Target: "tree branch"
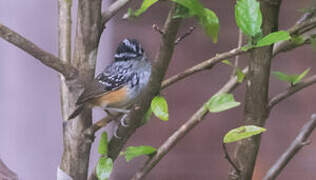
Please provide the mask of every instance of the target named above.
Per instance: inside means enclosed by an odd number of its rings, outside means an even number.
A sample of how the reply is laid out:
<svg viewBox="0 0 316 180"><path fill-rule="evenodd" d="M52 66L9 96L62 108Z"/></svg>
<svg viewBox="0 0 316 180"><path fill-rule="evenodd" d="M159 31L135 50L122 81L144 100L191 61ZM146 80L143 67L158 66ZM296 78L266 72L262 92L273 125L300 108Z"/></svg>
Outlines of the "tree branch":
<svg viewBox="0 0 316 180"><path fill-rule="evenodd" d="M73 57L71 62L73 66L77 68L79 71L82 83L85 84L94 78L97 53L100 38L102 30L101 25L101 0L78 0L78 4L76 32ZM86 180L88 175L91 141L88 141L83 131L92 126L92 115L90 109L84 109L81 114L71 121L64 119L63 128L63 141L64 149L61 162L60 169L75 180ZM77 87L78 83L72 83L66 82L68 99L67 104L63 104L64 114L69 114L74 110L75 104L82 89ZM70 0L63 0L68 1Z"/></svg>
<svg viewBox="0 0 316 180"><path fill-rule="evenodd" d="M230 157L230 156L227 150L226 145L223 141L222 143L223 150L224 152L224 156L226 160L227 158L227 160L231 165L233 167L237 174L237 177L239 175L241 171L239 169L235 164Z"/></svg>
<svg viewBox="0 0 316 180"><path fill-rule="evenodd" d="M10 29L2 24L0 24L0 37L11 43L37 59L42 63L47 66L55 70L60 73L67 79L73 79L78 78L78 70L69 64L62 61L57 57L52 54L45 51L41 49L36 45L30 41Z"/></svg>
<svg viewBox="0 0 316 180"><path fill-rule="evenodd" d="M292 39L288 40L281 41L274 44L273 51L273 55L280 52L285 52L297 47L301 46L307 43L311 43L309 41L311 37L311 35L316 33L312 33L312 30L315 29L316 25L316 17L309 19L305 19L304 21L300 21L293 26L289 29L288 30L292 37L298 36L302 37L304 42L302 43L294 43Z"/></svg>
<svg viewBox="0 0 316 180"><path fill-rule="evenodd" d="M141 122L150 104L152 98L159 92L161 85L163 79L171 59L173 53L174 47L174 43L179 28L182 20L179 18L173 18L177 6L174 2L166 20L164 28L164 34L161 40L160 47L155 59L152 64L152 73L147 87L144 92L139 99L132 108L130 113L126 120L128 127L118 126L117 135L122 138L117 138L113 136L109 143L108 150L108 156L114 161L117 157L130 136L134 133ZM95 171L94 171L89 178L89 180L95 180L97 179Z"/></svg>
<svg viewBox="0 0 316 180"><path fill-rule="evenodd" d="M246 53L246 51L242 51L241 48L237 48L230 50L230 51L219 54L218 54L214 57L196 65L188 69L169 78L163 81L162 86L163 89L182 79L183 79L195 73L208 69L212 68L214 65L223 60L229 58L234 57L234 56Z"/></svg>
<svg viewBox="0 0 316 180"><path fill-rule="evenodd" d="M316 83L316 75L314 75L295 85L288 88L288 89L272 98L270 100L268 104L268 108L271 110L274 106L283 100L289 97L295 93L303 89Z"/></svg>
<svg viewBox="0 0 316 180"><path fill-rule="evenodd" d="M306 139L311 135L316 126L316 114L311 115L311 120L306 123L303 127L298 135L288 148L274 164L268 171L265 177L264 176L264 180L274 180L281 172L289 162L299 151L302 148L310 142Z"/></svg>
<svg viewBox="0 0 316 180"><path fill-rule="evenodd" d="M219 54L218 54L214 57L185 70L185 71L179 73L163 81L162 86L163 89L173 84L178 81L190 76L198 72L212 68L213 66L222 60L229 58L230 58L247 53L240 50L240 48L236 48L229 51ZM274 44L273 49L273 56L275 56L280 53L282 52L286 52L294 48L300 47L301 46L307 43L310 43L309 40L311 38L310 34L305 36L304 35L305 42L300 44L296 44L289 40L285 41L281 41L277 43ZM316 28L316 16L315 18L309 19L308 22L301 22L300 24L296 24L288 30L291 35L302 35L302 33L307 31L303 31L303 29L307 29L309 26L309 30L313 30L310 27Z"/></svg>
<svg viewBox="0 0 316 180"><path fill-rule="evenodd" d="M235 60L233 70L231 75L232 77L235 76L238 66L239 62L239 57L240 57L238 54L236 57L235 55ZM239 28L238 33L238 48L241 48L242 47L243 39L243 35L241 30Z"/></svg>
<svg viewBox="0 0 316 180"><path fill-rule="evenodd" d="M265 122L269 115L269 111L267 107L268 101L269 82L271 61L273 57L273 46L264 47L250 50L249 66L249 70L247 78L245 99L243 125L251 125L264 126ZM252 178L258 151L260 146L260 135L258 135L238 142L235 148L234 155L234 161L241 172L239 176L235 176L236 172L232 169L229 174L229 180L251 180ZM262 30L264 35L266 35L277 30L278 24L279 8L282 0L273 0L273 5L265 1L260 1L260 7L262 14Z"/></svg>
<svg viewBox="0 0 316 180"><path fill-rule="evenodd" d="M117 12L128 4L131 0L117 0L112 4L103 12L102 13L102 27L105 27L105 25Z"/></svg>
<svg viewBox="0 0 316 180"><path fill-rule="evenodd" d="M179 44L181 41L190 35L191 35L191 33L197 28L195 26L191 26L187 32L186 32L175 40L175 45Z"/></svg>
<svg viewBox="0 0 316 180"><path fill-rule="evenodd" d="M72 5L72 1L70 0L58 0L58 56L62 62L67 63L71 63L71 44L72 24L71 9ZM67 112L71 111L70 110L66 108L70 107L71 102L69 101L68 92L68 88L66 84L66 81L64 77L60 75L60 90L61 108L62 116L65 121L69 115Z"/></svg>
<svg viewBox="0 0 316 180"><path fill-rule="evenodd" d="M209 111L207 109L204 104L189 118L191 119L188 120L182 125L157 149L157 151L153 157L136 173L132 179L133 180L138 180L144 178L155 166L177 143L197 125L202 121ZM224 93L228 93L234 90L238 85L237 77L235 76L228 81L226 83L216 94ZM243 70L244 74L248 70L247 68Z"/></svg>
<svg viewBox="0 0 316 180"><path fill-rule="evenodd" d="M192 129L199 123L201 122L208 112L203 105L191 116L191 118L186 122L177 130L157 149L157 153L152 157L149 160L135 175L132 180L140 179L150 172L161 159ZM219 61L225 59L229 57L231 58L238 55L238 53L230 54L230 52L235 51L239 48L237 48L227 52L223 53L216 56L206 61L210 62L203 65L200 65L205 62L203 62L188 69L183 72L173 76L169 78L162 83L162 88L165 88L180 80L194 73L200 71L191 71L192 73L190 74L190 69L194 69L194 67L201 67L201 71L206 69L211 68L209 66L213 67L215 61ZM236 76L230 78L225 84L216 94L225 93L230 93L241 84L238 81ZM274 49L273 54L274 56L281 52L280 49ZM241 71L247 75L248 73L248 67L246 67ZM187 76L180 78L176 78L176 77L187 73ZM221 59L214 60L219 57ZM213 59L213 61L210 60ZM298 47L300 46L295 46Z"/></svg>
<svg viewBox="0 0 316 180"><path fill-rule="evenodd" d="M173 52L174 47L174 43L179 27L181 23L181 18L173 18L177 6L173 2L173 6L170 11L164 26L164 34L162 38L159 51L153 63L152 72L150 80L147 88L140 99L136 104L132 110L128 119L129 127L125 129L122 125L118 129L117 134L119 137L123 137L123 139L112 138L109 144L109 157L115 159L119 153L122 148L122 146L126 141L129 136L134 132L140 123L144 115L150 104L151 99L159 92L161 86L161 82L165 74L171 59Z"/></svg>
<svg viewBox="0 0 316 180"><path fill-rule="evenodd" d="M4 163L0 158L0 179L3 180L18 180L18 176L4 164Z"/></svg>

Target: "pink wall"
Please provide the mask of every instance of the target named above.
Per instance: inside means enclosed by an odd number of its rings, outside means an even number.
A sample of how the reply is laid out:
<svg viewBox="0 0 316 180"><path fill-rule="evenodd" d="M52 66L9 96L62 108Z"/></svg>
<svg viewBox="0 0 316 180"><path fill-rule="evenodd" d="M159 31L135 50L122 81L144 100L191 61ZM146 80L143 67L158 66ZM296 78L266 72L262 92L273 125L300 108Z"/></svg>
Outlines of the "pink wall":
<svg viewBox="0 0 316 180"><path fill-rule="evenodd" d="M62 130L59 100L59 89L58 78L55 72L45 67L32 57L0 39L0 141L0 158L24 180L55 179L62 152ZM208 115L204 121L184 138L157 166L149 175L148 179L220 179L226 178L229 164L224 160L220 142L225 132L241 124L242 112L242 106L224 113ZM219 65L211 71L202 72L176 84L163 92L169 104L170 122L164 122L154 119L148 124L138 130L128 143L130 145L152 145L157 147L183 123L187 120L194 111L220 88L228 78L231 69L224 65ZM315 86L312 86L276 106L267 122L268 131L264 134L256 171L256 179L261 179L263 174L287 147L295 137L302 126L315 111ZM0 22L15 30L31 40L47 51L57 54L57 14L57 5L56 1L27 0L29 1L12 0L8 1L0 0ZM205 36L200 28L178 45L167 76L174 74L215 55L235 47L237 43L237 29L233 21L233 17L231 1L225 1L215 0L211 2L204 0L203 3L215 11L220 18L221 30L218 44L213 44ZM112 42L115 46L123 37L133 37L138 39L142 42L149 57L153 59L159 45L159 35L151 29L153 22L161 27L167 11L167 3L162 3L151 8L149 12L138 20L129 22L120 20L122 13L106 29L101 41L101 46L99 50L98 73L109 61L113 53ZM301 72L311 65L311 74L316 73L315 54L310 47L303 47L292 52L281 54L275 58L272 70L293 73ZM316 144L312 140L312 144L303 149L293 160L281 175L279 179L315 179L315 152ZM281 29L286 29L298 19L299 14L296 9L306 7L307 0L300 1L284 1L281 10ZM118 168L112 176L115 180L128 179L143 162L142 158L127 163L120 157L116 164ZM286 88L286 84L272 77L270 96L275 95ZM244 86L233 92L237 100L243 101ZM191 20L183 24L182 33L195 22ZM95 145L92 150L93 156L91 165L95 163L96 155ZM245 64L247 58L241 57L241 65ZM97 111L96 119L101 116L103 112ZM161 16L156 14L165 13Z"/></svg>

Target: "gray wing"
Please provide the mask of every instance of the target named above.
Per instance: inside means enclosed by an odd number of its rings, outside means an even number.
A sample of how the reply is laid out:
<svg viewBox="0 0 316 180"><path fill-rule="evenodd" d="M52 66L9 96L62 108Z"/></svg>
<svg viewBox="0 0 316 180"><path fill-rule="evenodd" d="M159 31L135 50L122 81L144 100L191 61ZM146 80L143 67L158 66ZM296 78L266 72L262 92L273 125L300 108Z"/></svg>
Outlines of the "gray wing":
<svg viewBox="0 0 316 180"><path fill-rule="evenodd" d="M99 96L104 95L104 94L120 88L127 84L131 77L132 71L131 73L131 68L132 64L127 62L118 62L114 63L109 66L92 81L88 84L83 92L78 99L75 105L79 105Z"/></svg>

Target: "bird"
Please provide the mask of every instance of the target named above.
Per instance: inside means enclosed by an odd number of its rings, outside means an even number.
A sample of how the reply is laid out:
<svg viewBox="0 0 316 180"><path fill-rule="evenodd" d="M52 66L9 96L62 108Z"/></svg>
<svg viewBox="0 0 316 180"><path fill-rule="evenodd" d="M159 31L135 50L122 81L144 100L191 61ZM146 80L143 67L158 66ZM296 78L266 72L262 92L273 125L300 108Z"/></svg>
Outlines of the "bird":
<svg viewBox="0 0 316 180"><path fill-rule="evenodd" d="M76 107L69 117L68 120L75 118L81 113L84 108L89 108L100 107L110 114L111 112L128 114L130 108L140 96L143 91L146 87L149 81L151 73L151 64L146 55L140 43L135 39L126 38L120 42L114 55L114 61L109 65L90 82L87 85L75 103Z"/></svg>

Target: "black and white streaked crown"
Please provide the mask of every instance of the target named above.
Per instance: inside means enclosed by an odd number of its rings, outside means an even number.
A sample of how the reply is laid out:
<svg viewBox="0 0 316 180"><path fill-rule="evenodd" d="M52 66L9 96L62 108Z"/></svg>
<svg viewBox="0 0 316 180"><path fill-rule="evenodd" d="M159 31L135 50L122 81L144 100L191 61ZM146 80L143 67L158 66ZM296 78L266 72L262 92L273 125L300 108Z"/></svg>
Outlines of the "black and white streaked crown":
<svg viewBox="0 0 316 180"><path fill-rule="evenodd" d="M129 60L134 59L137 57L145 56L144 55L144 51L139 42L135 39L124 39L119 45L114 56L116 62L117 61L125 61Z"/></svg>

